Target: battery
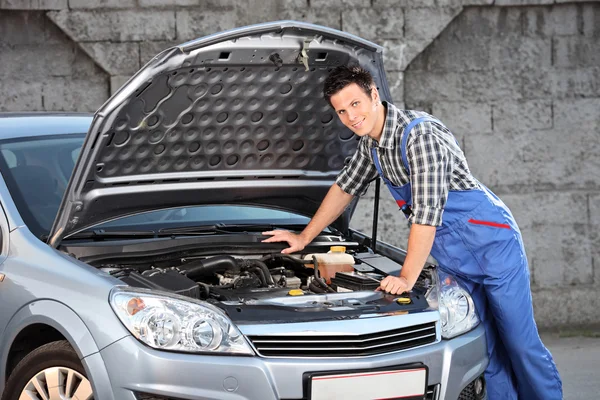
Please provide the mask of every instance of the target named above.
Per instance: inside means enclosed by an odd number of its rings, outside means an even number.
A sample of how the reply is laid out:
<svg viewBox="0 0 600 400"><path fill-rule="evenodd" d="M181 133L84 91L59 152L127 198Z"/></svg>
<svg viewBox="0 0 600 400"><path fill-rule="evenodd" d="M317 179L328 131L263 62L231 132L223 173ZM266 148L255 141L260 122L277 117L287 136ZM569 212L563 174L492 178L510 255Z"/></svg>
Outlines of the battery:
<svg viewBox="0 0 600 400"><path fill-rule="evenodd" d="M340 272L336 272L335 276L331 280L331 284L339 291L344 291L337 288L341 288L353 291L360 291L364 290L371 291L377 289L379 286L379 282L375 279L365 275L355 273Z"/></svg>

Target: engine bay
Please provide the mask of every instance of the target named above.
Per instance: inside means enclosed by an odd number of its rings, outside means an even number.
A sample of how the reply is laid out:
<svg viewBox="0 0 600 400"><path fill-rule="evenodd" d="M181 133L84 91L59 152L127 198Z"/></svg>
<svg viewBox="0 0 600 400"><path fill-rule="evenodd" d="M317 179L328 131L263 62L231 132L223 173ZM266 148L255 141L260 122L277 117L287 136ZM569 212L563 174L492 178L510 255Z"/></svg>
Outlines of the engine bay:
<svg viewBox="0 0 600 400"><path fill-rule="evenodd" d="M317 255L308 255L303 258L277 253L246 256L219 255L206 257L182 258L153 263L114 265L101 265L101 269L131 286L164 290L196 299L246 303L248 301L269 299L278 297L347 292L366 290L373 291L379 286L379 282L384 276L370 267L360 267L361 261L346 253L345 264L326 264L328 253Z"/></svg>

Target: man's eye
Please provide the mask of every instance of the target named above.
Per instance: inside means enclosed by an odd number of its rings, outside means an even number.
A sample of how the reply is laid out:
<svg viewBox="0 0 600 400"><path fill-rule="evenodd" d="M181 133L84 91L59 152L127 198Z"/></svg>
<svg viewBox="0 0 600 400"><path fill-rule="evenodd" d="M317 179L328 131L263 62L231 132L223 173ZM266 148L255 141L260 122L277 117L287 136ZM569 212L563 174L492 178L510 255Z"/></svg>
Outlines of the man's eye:
<svg viewBox="0 0 600 400"><path fill-rule="evenodd" d="M356 107L359 103L357 100L356 102L352 103L352 106Z"/></svg>
<svg viewBox="0 0 600 400"><path fill-rule="evenodd" d="M342 110L337 113L340 115L344 114L344 111Z"/></svg>

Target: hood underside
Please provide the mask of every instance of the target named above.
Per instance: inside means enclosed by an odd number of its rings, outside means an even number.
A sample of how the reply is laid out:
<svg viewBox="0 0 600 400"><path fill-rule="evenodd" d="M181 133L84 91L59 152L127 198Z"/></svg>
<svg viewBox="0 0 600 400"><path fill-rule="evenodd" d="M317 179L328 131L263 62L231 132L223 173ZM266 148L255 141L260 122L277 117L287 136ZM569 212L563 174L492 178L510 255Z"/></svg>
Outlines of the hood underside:
<svg viewBox="0 0 600 400"><path fill-rule="evenodd" d="M383 100L389 100L389 92L382 61L382 48L352 35L324 27L291 21L283 21L236 29L189 42L160 53L136 74L97 111L78 160L50 235L50 244L55 246L66 236L111 219L155 209L204 204L248 204L274 207L312 216L346 160L356 149L357 141L353 133L342 124L322 96L323 83L332 67L354 63L360 64L372 73ZM336 222L337 228L346 229L351 214L351 209Z"/></svg>

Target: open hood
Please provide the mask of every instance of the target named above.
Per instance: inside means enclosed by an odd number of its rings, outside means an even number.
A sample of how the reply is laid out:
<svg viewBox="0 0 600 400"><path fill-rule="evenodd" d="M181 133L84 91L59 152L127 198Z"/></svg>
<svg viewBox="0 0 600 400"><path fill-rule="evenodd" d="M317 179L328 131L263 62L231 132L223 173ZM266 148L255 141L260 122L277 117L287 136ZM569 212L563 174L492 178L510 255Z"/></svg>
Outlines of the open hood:
<svg viewBox="0 0 600 400"><path fill-rule="evenodd" d="M353 133L342 124L322 96L322 85L330 70L339 65L358 63L371 72L384 100L389 100L390 96L384 72L381 47L350 34L319 26L291 21L281 21L236 29L188 42L161 52L138 72L96 112L51 232L49 243L56 247L64 237L107 220L154 209L204 204L248 204L274 207L312 216L346 160L356 150L357 140ZM339 229L346 230L352 209L335 222Z"/></svg>

